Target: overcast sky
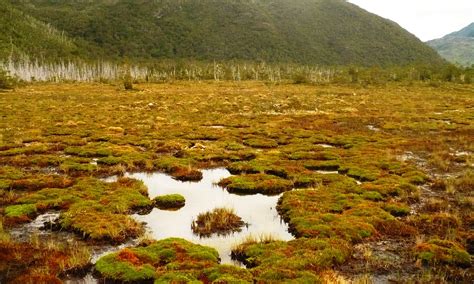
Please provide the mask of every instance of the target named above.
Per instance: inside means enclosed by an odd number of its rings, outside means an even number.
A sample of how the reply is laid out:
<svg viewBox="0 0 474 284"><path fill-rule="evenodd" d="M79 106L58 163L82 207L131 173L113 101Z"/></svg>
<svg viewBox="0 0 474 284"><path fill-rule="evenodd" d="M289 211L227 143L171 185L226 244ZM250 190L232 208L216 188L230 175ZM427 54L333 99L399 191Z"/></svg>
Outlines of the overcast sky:
<svg viewBox="0 0 474 284"><path fill-rule="evenodd" d="M424 41L442 37L447 34L461 29L474 21L474 0L348 0L364 9L396 22L401 26Z"/></svg>

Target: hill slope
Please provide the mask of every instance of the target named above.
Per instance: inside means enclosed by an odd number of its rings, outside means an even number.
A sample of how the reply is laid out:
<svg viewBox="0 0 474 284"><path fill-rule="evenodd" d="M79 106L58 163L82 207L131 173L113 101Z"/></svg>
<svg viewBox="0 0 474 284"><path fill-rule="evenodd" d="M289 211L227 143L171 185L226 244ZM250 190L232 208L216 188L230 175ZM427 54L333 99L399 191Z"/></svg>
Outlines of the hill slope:
<svg viewBox="0 0 474 284"><path fill-rule="evenodd" d="M16 7L42 21L48 22L79 42L85 42L91 47L84 50L91 57L127 58L142 59L165 58L190 58L202 60L221 60L236 59L335 65L342 64L379 65L406 64L415 62L428 63L441 63L441 59L433 50L394 23L369 13L343 0L160 0L108 0L86 1L25 0L20 2L12 1Z"/></svg>
<svg viewBox="0 0 474 284"><path fill-rule="evenodd" d="M439 52L439 54L449 61L463 65L468 66L474 64L474 23L471 24L459 31L446 35L445 37L427 42L431 46Z"/></svg>
<svg viewBox="0 0 474 284"><path fill-rule="evenodd" d="M16 8L5 0L0 0L0 59L5 58L11 55L20 55L27 54L39 58L45 57L50 58L80 56L81 52L75 41L49 24L38 20L23 12Z"/></svg>

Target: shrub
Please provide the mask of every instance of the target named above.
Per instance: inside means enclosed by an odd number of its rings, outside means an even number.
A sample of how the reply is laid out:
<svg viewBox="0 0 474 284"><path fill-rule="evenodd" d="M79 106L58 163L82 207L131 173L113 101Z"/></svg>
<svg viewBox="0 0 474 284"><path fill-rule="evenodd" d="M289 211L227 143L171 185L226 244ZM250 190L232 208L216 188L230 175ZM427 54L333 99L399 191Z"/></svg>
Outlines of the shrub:
<svg viewBox="0 0 474 284"><path fill-rule="evenodd" d="M131 74L130 69L129 67L126 67L126 72L125 70L122 80L123 78L123 85L126 91L127 90L133 90L133 79Z"/></svg>
<svg viewBox="0 0 474 284"><path fill-rule="evenodd" d="M0 67L0 90L3 89L10 89L14 88L15 84L16 86L18 82L17 81L14 77L10 76L8 72L4 70Z"/></svg>

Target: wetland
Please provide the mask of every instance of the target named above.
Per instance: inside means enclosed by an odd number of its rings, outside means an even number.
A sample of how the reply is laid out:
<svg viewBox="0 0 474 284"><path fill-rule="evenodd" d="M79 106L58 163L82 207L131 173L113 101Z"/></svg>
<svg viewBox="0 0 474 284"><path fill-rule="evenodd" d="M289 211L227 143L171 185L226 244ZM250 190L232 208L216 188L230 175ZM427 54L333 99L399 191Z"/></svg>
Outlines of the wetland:
<svg viewBox="0 0 474 284"><path fill-rule="evenodd" d="M370 86L329 84L323 85L252 82L197 82L178 81L161 84L138 84L129 92L114 84L35 83L0 94L0 283L100 283L108 281L136 283L200 282L204 283L269 282L315 283L322 282L449 282L468 283L473 279L474 219L473 211L474 165L474 91L471 85L444 83L435 87L426 83L391 83Z"/></svg>

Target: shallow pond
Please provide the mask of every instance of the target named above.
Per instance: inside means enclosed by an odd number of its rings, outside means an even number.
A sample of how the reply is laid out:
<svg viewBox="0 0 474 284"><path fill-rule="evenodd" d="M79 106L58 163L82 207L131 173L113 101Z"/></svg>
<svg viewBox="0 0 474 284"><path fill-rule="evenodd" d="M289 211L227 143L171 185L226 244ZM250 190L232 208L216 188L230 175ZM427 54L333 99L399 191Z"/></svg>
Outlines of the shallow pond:
<svg viewBox="0 0 474 284"><path fill-rule="evenodd" d="M180 237L195 243L213 247L219 252L221 263L227 263L242 266L242 264L231 260L230 254L233 246L242 242L249 236L257 238L264 236L271 236L276 239L285 240L295 239L288 231L288 226L280 217L276 209L277 202L281 195L273 196L267 196L259 194L253 195L238 195L229 193L217 184L221 179L232 176L225 168L214 169L203 170L203 179L198 182L184 182L178 181L163 173L140 173L126 174L126 176L143 181L148 188L150 198L162 195L177 193L183 195L186 200L185 206L175 211L162 210L155 208L149 214L143 215L134 214L133 217L138 221L146 223L147 230L151 238L158 240L171 237ZM224 236L215 234L208 237L200 237L192 232L191 224L198 214L211 210L218 207L226 207L234 209L236 214L242 218L248 225L242 228L241 232L236 232ZM54 222L59 216L59 212L47 212L38 216L33 221L14 228L9 232L15 241L28 241L33 235L45 240L49 239L64 242L70 242L75 241L85 243L81 240L77 239L73 233L67 232L59 232L43 229L45 223ZM139 240L131 240L118 246L110 245L89 245L92 253L92 262L94 263L102 256L108 253L116 251L128 246L135 246ZM64 279L67 284L98 283L97 279L89 273L85 277ZM118 179L115 175L102 180L106 182L113 182Z"/></svg>
<svg viewBox="0 0 474 284"><path fill-rule="evenodd" d="M152 237L157 240L172 237L180 237L195 243L209 246L215 248L219 253L222 263L235 263L229 258L232 246L241 242L248 236L260 237L270 235L276 239L289 240L294 238L288 231L288 226L280 217L275 207L280 196L265 196L260 194L252 195L241 195L231 194L216 184L222 179L232 175L225 169L215 169L203 170L203 179L199 182L184 182L178 181L165 174L159 173L148 174L144 173L127 174L127 176L143 181L148 188L150 198L162 195L178 193L184 196L186 200L186 205L177 211L169 211L157 209L146 215L133 215L138 220L147 223L147 228ZM234 209L236 214L242 218L249 225L242 228L242 232L237 232L224 236L215 234L210 237L200 237L194 234L191 229L191 222L200 214L218 207L226 207Z"/></svg>

